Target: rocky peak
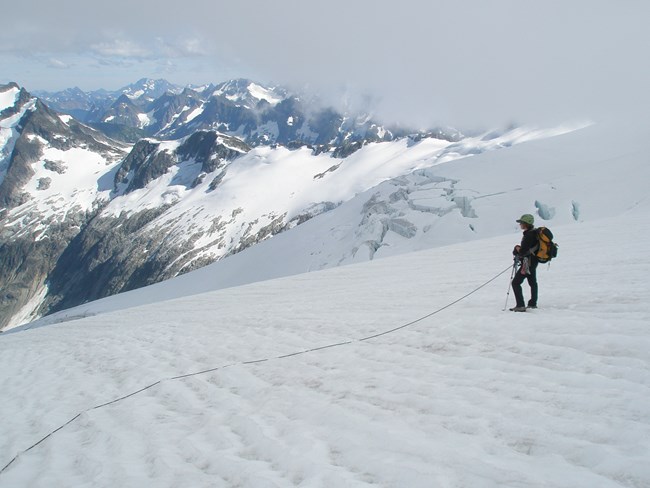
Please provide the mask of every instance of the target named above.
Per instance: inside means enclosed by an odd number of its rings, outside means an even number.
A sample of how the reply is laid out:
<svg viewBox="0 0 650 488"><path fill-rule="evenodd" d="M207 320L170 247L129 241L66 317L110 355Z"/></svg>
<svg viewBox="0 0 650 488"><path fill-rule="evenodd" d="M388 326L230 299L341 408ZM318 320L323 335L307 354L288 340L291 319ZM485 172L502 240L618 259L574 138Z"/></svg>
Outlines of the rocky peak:
<svg viewBox="0 0 650 488"><path fill-rule="evenodd" d="M122 94L110 107L104 114L102 118L102 122L106 123L126 125L132 127L138 127L140 124L140 120L138 116L140 110L126 94Z"/></svg>
<svg viewBox="0 0 650 488"><path fill-rule="evenodd" d="M213 97L223 97L237 105L241 105L249 109L254 109L262 102L262 106L268 105L273 106L279 103L288 96L284 90L273 87L266 87L247 79L240 78L231 80L218 84L212 94Z"/></svg>
<svg viewBox="0 0 650 488"><path fill-rule="evenodd" d="M34 98L23 88L12 82L6 85L0 85L0 94L4 95L3 98L4 102L0 107L0 121L6 119L15 115L22 111L27 103ZM13 94L14 99L12 102L11 98Z"/></svg>
<svg viewBox="0 0 650 488"><path fill-rule="evenodd" d="M237 138L228 136L212 131L200 131L193 134L175 146L150 139L145 139L138 141L123 162L116 174L114 182L115 194L129 193L135 190L143 188L150 182L158 178L170 170L173 165L192 160L197 163L201 163L200 173L210 173L223 166L225 161L229 161L249 151L250 147Z"/></svg>
<svg viewBox="0 0 650 488"><path fill-rule="evenodd" d="M149 182L165 173L176 161L172 155L165 151L160 151L160 142L144 139L138 142L124 160L114 179L116 193L122 193L123 188L125 194L140 188L144 188Z"/></svg>
<svg viewBox="0 0 650 488"><path fill-rule="evenodd" d="M163 133L169 136L168 132L174 131L165 130L173 126L176 127L187 121L187 117L195 110L203 104L203 98L196 92L188 88L179 94L166 93L149 104L146 109L152 116L152 120L147 129L151 134L156 134Z"/></svg>
<svg viewBox="0 0 650 488"><path fill-rule="evenodd" d="M11 150L5 163L6 173L0 184L0 205L11 208L24 204L29 198L23 188L34 174L33 166L42 156L45 147L66 151L80 146L90 151L108 153L124 146L109 139L101 133L86 126L67 116L63 118L39 99L33 97L21 87L14 105L3 110L0 120L12 116L21 116L13 125L12 141L8 146Z"/></svg>
<svg viewBox="0 0 650 488"><path fill-rule="evenodd" d="M250 147L240 140L236 138L228 136L212 131L199 131L188 137L182 145L178 148L177 153L180 161L184 161L192 159L202 164L201 172L210 173L222 165L224 160L231 160L250 150Z"/></svg>
<svg viewBox="0 0 650 488"><path fill-rule="evenodd" d="M160 97L169 92L174 93L179 93L183 89L163 79L159 79L155 80L147 78L143 78L134 83L126 86L119 91L131 99L141 99L152 100Z"/></svg>

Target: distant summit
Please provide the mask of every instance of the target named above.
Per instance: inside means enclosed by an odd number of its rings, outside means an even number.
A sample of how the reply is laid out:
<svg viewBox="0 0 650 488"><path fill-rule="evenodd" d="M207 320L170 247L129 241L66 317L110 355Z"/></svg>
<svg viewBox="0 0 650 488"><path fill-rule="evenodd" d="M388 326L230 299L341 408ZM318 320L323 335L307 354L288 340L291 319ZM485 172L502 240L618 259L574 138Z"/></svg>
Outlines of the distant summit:
<svg viewBox="0 0 650 488"><path fill-rule="evenodd" d="M154 80L146 78L142 78L136 82L120 89L119 92L120 92L132 99L140 99L153 100L163 95L168 92L173 93L179 93L184 89L181 87L173 84L163 79Z"/></svg>

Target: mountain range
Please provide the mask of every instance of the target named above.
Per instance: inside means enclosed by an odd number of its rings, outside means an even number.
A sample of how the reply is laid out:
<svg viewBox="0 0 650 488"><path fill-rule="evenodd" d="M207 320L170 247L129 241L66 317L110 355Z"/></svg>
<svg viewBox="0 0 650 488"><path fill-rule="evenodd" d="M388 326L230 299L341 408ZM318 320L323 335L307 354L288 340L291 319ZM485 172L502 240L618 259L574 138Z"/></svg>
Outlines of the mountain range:
<svg viewBox="0 0 650 488"><path fill-rule="evenodd" d="M314 96L293 94L283 87L267 87L247 79L237 79L199 87L180 87L163 80L142 79L137 82L112 92L104 90L85 92L77 88L56 92L34 92L37 96L55 110L73 116L80 121L104 131L116 138L134 142L143 136L161 139L179 139L200 130L213 130L239 137L251 146L279 144L289 147L316 146L318 151L353 151L365 142L386 141L416 133L413 129L401 128L397 126L387 127L375 121L367 114L345 114L324 105ZM455 130L437 128L421 134L453 140L457 140L463 136Z"/></svg>
<svg viewBox="0 0 650 488"><path fill-rule="evenodd" d="M117 92L71 90L34 96L14 83L0 87L0 285L0 328L12 327L47 314L174 277L237 253L277 234L298 227L319 214L328 213L361 194L368 195L361 205L361 220L346 222L348 239L345 252L323 258L313 266L319 269L361 259L372 259L395 235L416 240L431 234L432 224L425 221L453 212L462 216L465 236L487 235L476 222L472 193L460 187L454 179L441 178L427 169L449 161L571 131L576 127L559 127L545 131L516 127L469 136L452 129L407 130L382 125L367 114L348 114L304 102L305 97L291 94L288 90L240 79L200 88L176 87L164 81L142 80ZM412 196L427 185L435 189L432 203ZM389 180L396 189L389 193L372 189ZM423 216L414 221L406 216L413 210Z"/></svg>

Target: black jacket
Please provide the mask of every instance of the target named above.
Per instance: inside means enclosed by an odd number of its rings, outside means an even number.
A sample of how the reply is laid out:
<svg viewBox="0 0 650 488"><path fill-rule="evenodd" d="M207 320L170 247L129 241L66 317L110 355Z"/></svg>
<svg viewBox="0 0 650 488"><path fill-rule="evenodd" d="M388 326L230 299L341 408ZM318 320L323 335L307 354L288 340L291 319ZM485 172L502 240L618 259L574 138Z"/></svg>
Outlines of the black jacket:
<svg viewBox="0 0 650 488"><path fill-rule="evenodd" d="M529 256L533 259L532 260L536 261L536 258L534 254L537 250L538 244L538 239L537 234L538 230L535 228L524 230L519 252L513 251L513 254L517 255L522 258Z"/></svg>

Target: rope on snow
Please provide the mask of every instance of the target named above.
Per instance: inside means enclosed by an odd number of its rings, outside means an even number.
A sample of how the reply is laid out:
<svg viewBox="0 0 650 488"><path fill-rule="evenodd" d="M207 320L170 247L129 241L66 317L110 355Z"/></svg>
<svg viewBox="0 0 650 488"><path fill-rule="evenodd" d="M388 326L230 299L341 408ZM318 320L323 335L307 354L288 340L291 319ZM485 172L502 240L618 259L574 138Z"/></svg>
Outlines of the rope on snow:
<svg viewBox="0 0 650 488"><path fill-rule="evenodd" d="M357 342L364 342L382 336L390 334L415 324L440 312L450 307L467 298L492 282L506 272L511 270L512 266L509 266L490 279L463 296L432 312L402 325L376 334L361 338L326 345L282 355L268 358L233 363L195 372L162 379L135 391L108 402L91 407L77 414L72 418L46 435L34 444L16 454L0 471L0 475L6 471L21 455L30 451L39 445L59 431L79 418L83 414L110 405L114 404L138 394L160 384L165 381L177 380L225 369L233 366L255 364L272 360L283 359L297 356L326 349L347 345Z"/></svg>

